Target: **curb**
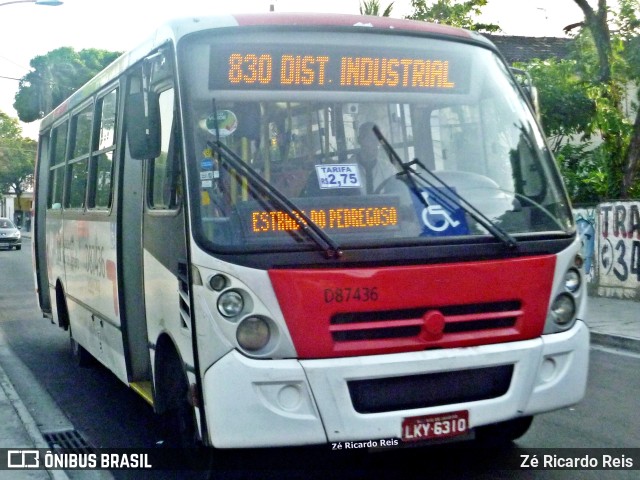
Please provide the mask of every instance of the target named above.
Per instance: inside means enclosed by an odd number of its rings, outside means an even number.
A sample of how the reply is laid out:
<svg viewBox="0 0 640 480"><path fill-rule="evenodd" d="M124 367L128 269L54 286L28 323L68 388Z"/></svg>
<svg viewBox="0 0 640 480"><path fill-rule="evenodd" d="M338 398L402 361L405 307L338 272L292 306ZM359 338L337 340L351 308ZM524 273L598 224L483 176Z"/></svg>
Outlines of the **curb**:
<svg viewBox="0 0 640 480"><path fill-rule="evenodd" d="M16 412L26 431L33 443L35 448L42 449L48 449L50 448L39 429L36 422L14 388L4 369L0 365L0 387L5 393L9 401ZM46 470L49 476L53 480L69 480L68 474L61 470Z"/></svg>
<svg viewBox="0 0 640 480"><path fill-rule="evenodd" d="M609 334L599 333L601 332L590 331L591 343L601 346L613 348L623 349L631 352L640 354L640 339L638 339Z"/></svg>

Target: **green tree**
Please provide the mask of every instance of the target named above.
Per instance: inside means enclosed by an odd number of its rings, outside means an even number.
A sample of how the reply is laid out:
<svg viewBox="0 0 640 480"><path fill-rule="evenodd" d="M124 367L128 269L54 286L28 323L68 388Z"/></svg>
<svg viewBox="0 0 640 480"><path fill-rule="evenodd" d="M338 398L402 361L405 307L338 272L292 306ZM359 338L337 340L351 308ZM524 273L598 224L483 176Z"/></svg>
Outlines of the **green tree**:
<svg viewBox="0 0 640 480"><path fill-rule="evenodd" d="M499 26L494 24L486 24L477 22L475 18L480 15L482 7L487 6L487 0L433 0L429 1L425 0L410 0L414 11L408 18L453 26L486 33L495 33L501 30Z"/></svg>
<svg viewBox="0 0 640 480"><path fill-rule="evenodd" d="M9 138L13 138L17 137L21 135L21 129L18 121L10 117L6 114L0 110L0 140Z"/></svg>
<svg viewBox="0 0 640 480"><path fill-rule="evenodd" d="M591 98L590 83L585 81L578 73L577 59L553 59L541 60L537 59L525 64L515 65L529 72L538 90L541 122L552 150L555 156L572 200L577 203L589 203L596 202L606 195L607 187L605 180L606 162L601 151L593 146L588 140L595 128L596 104ZM576 138L582 139L580 143L568 142Z"/></svg>
<svg viewBox="0 0 640 480"><path fill-rule="evenodd" d="M640 79L640 58L637 50L640 31L640 4L638 0L618 0L618 11L613 11L605 0L598 0L596 10L585 0L573 0L583 11L585 21L566 27L567 32L579 26L582 28L575 42L578 46L578 73L591 83L590 95L596 105L594 123L603 138L602 153L606 156L604 176L604 182L607 186L606 196L612 198L627 198L640 194L639 176L640 150L640 109L635 105L635 119L633 123L628 119L623 104L623 96L628 85L632 82L638 83Z"/></svg>
<svg viewBox="0 0 640 480"><path fill-rule="evenodd" d="M0 111L0 195L13 194L17 197L20 206L20 200L25 190L32 188L36 149L36 142L31 139L22 137L18 120L10 117L6 114Z"/></svg>
<svg viewBox="0 0 640 480"><path fill-rule="evenodd" d="M381 6L379 0L363 0L360 4L360 8L359 10L361 15L367 15L389 17L391 14L393 6L393 1L380 13Z"/></svg>
<svg viewBox="0 0 640 480"><path fill-rule="evenodd" d="M620 11L616 19L616 30L620 38L620 42L624 47L622 54L625 63L626 75L634 81L636 85L640 85L640 2L636 0L619 0ZM625 167L623 179L623 191L627 196L636 198L640 197L640 107L636 101L636 112L625 157ZM640 88L636 89L636 100L640 99Z"/></svg>
<svg viewBox="0 0 640 480"><path fill-rule="evenodd" d="M42 118L89 80L118 57L120 53L94 49L86 49L76 52L72 47L61 47L46 54L33 58L30 63L33 70L24 76L20 81L19 90L15 98L14 107L18 113L19 119L24 122L31 122Z"/></svg>
<svg viewBox="0 0 640 480"><path fill-rule="evenodd" d="M578 135L585 137L592 133L595 110L595 102L589 97L589 85L576 72L577 68L575 59L550 59L542 60L536 59L526 64L517 64L516 67L527 70L531 74L534 84L538 88L541 121L552 149L555 153L571 137Z"/></svg>

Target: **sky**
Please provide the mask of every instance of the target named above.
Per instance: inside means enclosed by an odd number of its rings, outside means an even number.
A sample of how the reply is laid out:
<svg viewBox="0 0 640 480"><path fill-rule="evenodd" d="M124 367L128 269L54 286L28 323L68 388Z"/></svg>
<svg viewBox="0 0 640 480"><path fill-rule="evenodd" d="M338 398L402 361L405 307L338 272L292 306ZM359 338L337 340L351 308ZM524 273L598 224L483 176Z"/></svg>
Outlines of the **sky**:
<svg viewBox="0 0 640 480"><path fill-rule="evenodd" d="M22 3L1 5L9 0L0 0L0 77L20 78L29 72L29 63L32 58L63 46L69 46L79 50L86 48L96 48L114 51L127 51L149 36L154 29L168 19L219 13L267 12L272 4L276 11L330 12L358 14L361 0L235 0L231 1L209 0L64 0L64 4L56 7ZM582 20L582 13L573 0L489 0L483 11L482 21L498 24L506 35L545 36L563 37L563 26ZM0 110L17 119L17 114L12 106L18 87L18 80L0 78ZM392 16L400 18L412 13L411 0L394 0ZM22 124L24 136L37 138L37 121L30 124ZM384 9L393 0L380 0Z"/></svg>

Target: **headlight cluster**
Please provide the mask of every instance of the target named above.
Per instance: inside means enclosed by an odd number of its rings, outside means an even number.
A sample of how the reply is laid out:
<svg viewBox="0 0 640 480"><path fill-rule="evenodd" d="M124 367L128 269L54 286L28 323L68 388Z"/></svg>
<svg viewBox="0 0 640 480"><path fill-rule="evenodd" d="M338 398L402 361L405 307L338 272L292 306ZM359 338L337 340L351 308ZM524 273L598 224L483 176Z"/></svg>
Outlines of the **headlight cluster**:
<svg viewBox="0 0 640 480"><path fill-rule="evenodd" d="M268 321L265 318L257 316L253 316L243 319L239 324L236 333L236 339L241 347L249 351L256 351L260 350L266 346L270 339L271 333Z"/></svg>
<svg viewBox="0 0 640 480"><path fill-rule="evenodd" d="M217 303L218 311L225 317L230 318L238 316L244 310L244 301L240 292L233 290L229 290L220 295Z"/></svg>
<svg viewBox="0 0 640 480"><path fill-rule="evenodd" d="M228 321L236 325L235 335L238 346L249 353L260 353L266 349L275 335L275 323L265 316L254 314L253 301L249 292L239 288L232 288L230 280L224 275L217 274L210 278L208 284L211 289L220 293L217 300L217 308L219 313Z"/></svg>
<svg viewBox="0 0 640 480"><path fill-rule="evenodd" d="M551 311L554 322L558 325L563 327L569 324L575 316L576 311L576 307L574 299L571 295L563 293L556 297L551 307Z"/></svg>
<svg viewBox="0 0 640 480"><path fill-rule="evenodd" d="M550 309L551 317L556 326L563 330L569 328L572 324L576 317L577 311L577 297L581 294L582 282L582 275L578 269L582 262L581 256L576 256L574 263L565 273L563 281L563 291L557 294L552 303Z"/></svg>

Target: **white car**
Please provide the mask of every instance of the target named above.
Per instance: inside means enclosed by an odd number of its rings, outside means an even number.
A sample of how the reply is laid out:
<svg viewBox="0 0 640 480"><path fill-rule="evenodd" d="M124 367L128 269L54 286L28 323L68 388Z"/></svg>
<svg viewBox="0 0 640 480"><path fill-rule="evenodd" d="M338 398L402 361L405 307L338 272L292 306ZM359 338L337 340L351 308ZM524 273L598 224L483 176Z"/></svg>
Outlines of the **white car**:
<svg viewBox="0 0 640 480"><path fill-rule="evenodd" d="M21 239L21 235L20 231L10 219L4 218L0 218L0 249L4 248L20 250L22 245Z"/></svg>

